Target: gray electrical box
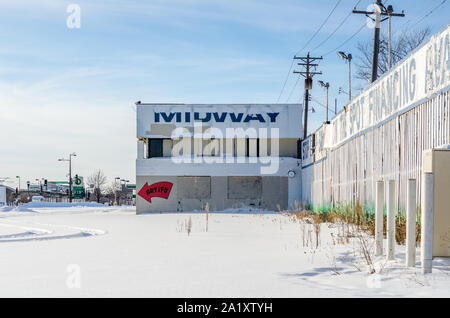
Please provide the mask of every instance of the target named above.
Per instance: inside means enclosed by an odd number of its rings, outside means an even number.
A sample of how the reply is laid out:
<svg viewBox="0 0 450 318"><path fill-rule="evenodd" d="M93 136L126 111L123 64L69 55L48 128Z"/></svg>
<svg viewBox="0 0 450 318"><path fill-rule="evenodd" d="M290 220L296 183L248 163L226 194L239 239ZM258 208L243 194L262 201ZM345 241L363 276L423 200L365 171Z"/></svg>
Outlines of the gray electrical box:
<svg viewBox="0 0 450 318"><path fill-rule="evenodd" d="M423 152L423 173L433 173L433 187L434 191L433 196L433 246L432 257L450 257L450 149L431 149Z"/></svg>

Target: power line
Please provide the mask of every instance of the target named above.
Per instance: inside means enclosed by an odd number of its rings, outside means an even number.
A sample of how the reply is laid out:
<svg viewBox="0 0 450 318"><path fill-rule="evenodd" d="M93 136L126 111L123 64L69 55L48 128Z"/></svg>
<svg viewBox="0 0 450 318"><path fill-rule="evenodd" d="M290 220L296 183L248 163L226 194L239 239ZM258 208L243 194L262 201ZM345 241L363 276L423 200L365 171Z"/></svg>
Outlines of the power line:
<svg viewBox="0 0 450 318"><path fill-rule="evenodd" d="M338 0L337 2L327 17L322 24L316 31L312 36L306 43L295 55L299 54L300 52L304 50L315 37L320 31L329 19L335 10L342 0ZM277 104L278 103L284 91L287 82L291 73L294 63L294 59L293 59L290 66L281 90L279 96L277 100Z"/></svg>
<svg viewBox="0 0 450 318"><path fill-rule="evenodd" d="M287 97L286 103L289 102L290 99L298 84L300 78L300 74L297 78L297 79L293 87L292 88L288 98Z"/></svg>
<svg viewBox="0 0 450 318"><path fill-rule="evenodd" d="M332 53L337 51L343 46L346 44L356 36L356 35L360 33L365 26L366 28L366 23L364 23L354 34L347 39L334 49L322 55L325 56L326 56Z"/></svg>
<svg viewBox="0 0 450 318"><path fill-rule="evenodd" d="M292 68L294 63L294 59L293 58L289 69L287 74L283 85L279 95L276 103L278 103L280 99L285 88L287 82L289 78L289 76L291 73Z"/></svg>
<svg viewBox="0 0 450 318"><path fill-rule="evenodd" d="M337 51L343 46L349 42L350 41L363 30L366 25L366 23L364 23L358 30L347 39L334 49L327 52L328 53L323 54L323 56L328 56L328 55ZM385 1L385 5L388 2L390 1ZM360 2L356 3L359 4L359 3ZM444 0L446 1L448 0Z"/></svg>
<svg viewBox="0 0 450 318"><path fill-rule="evenodd" d="M315 37L320 31L327 22L331 16L334 12L337 7L342 0L338 0L336 4L327 17L319 28L313 35L309 40L304 46L304 47L297 52L296 55L300 53L303 49L305 49L308 45Z"/></svg>
<svg viewBox="0 0 450 318"><path fill-rule="evenodd" d="M428 17L436 10L447 2L447 0L443 0L443 1L431 10L420 19L414 24L409 28L412 29L417 26L417 25L421 23ZM403 26L402 24L401 30L403 31L405 30L405 26L411 22L413 20L408 20ZM398 31L393 34L395 34L400 31Z"/></svg>
<svg viewBox="0 0 450 318"><path fill-rule="evenodd" d="M320 106L326 109L327 107L315 98L312 96L311 95L311 99L314 101ZM335 114L337 114L332 110L330 108L329 112L330 111Z"/></svg>
<svg viewBox="0 0 450 318"><path fill-rule="evenodd" d="M313 51L317 50L320 47L330 39L342 26L348 19L352 14L352 12L351 10L348 14L334 30L333 32L329 34L329 36L313 49L311 50ZM358 0L356 4L353 6L355 7L363 0Z"/></svg>

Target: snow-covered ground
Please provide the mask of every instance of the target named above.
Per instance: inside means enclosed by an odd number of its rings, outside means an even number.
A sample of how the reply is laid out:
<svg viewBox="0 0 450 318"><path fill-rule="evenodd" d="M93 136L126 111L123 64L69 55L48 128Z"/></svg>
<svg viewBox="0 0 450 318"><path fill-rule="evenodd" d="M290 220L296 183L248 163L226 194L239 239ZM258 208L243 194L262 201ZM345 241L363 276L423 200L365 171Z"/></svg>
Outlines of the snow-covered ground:
<svg viewBox="0 0 450 318"><path fill-rule="evenodd" d="M397 246L397 261L386 262L382 257L374 258L376 274L369 275L357 240L353 239L343 245L334 243L339 227L334 224L321 224L319 248L307 238L312 225L302 225L279 213L261 213L243 210L209 214L208 231L206 231L206 214L199 212L135 215L134 208L98 206L50 207L31 205L13 209L6 207L0 209L0 297L101 297L350 297L424 297L450 297L450 259L435 259L433 275L421 276L419 268L405 269L404 264L404 247ZM190 218L192 226L191 234L186 233Z"/></svg>

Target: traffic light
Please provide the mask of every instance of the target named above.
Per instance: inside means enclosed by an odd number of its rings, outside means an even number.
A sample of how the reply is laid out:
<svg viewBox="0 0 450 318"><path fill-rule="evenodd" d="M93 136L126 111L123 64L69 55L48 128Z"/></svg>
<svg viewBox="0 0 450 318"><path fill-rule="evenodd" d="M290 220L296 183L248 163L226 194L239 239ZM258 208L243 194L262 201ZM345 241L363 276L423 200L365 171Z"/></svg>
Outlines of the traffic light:
<svg viewBox="0 0 450 318"><path fill-rule="evenodd" d="M16 187L16 195L18 195L19 191L18 192L18 187Z"/></svg>
<svg viewBox="0 0 450 318"><path fill-rule="evenodd" d="M48 181L47 183L47 179L45 179L44 182L44 186L47 187Z"/></svg>
<svg viewBox="0 0 450 318"><path fill-rule="evenodd" d="M81 183L81 178L79 178L77 174L76 174L74 178L74 181L75 185L81 185L82 181Z"/></svg>

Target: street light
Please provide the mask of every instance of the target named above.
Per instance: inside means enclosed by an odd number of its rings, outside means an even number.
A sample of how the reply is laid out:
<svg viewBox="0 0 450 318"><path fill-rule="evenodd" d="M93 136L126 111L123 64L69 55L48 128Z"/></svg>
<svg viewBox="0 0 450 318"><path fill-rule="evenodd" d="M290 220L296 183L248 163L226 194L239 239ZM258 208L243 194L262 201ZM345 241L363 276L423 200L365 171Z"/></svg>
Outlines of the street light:
<svg viewBox="0 0 450 318"><path fill-rule="evenodd" d="M61 158L57 160L60 161L68 161L69 163L69 202L72 202L72 164L71 166L72 157L76 157L77 156L76 153L73 153L69 154L69 159Z"/></svg>
<svg viewBox="0 0 450 318"><path fill-rule="evenodd" d="M328 116L328 99L329 93L328 95L329 88L330 86L328 82L326 83L325 83L321 80L318 81L318 82L320 86L326 88L327 99L326 106L326 121L327 125L329 123Z"/></svg>
<svg viewBox="0 0 450 318"><path fill-rule="evenodd" d="M351 101L351 64L352 56L350 53L346 54L346 53L342 51L338 51L337 53L340 58L343 59L347 60L349 67L349 101Z"/></svg>
<svg viewBox="0 0 450 318"><path fill-rule="evenodd" d="M122 184L121 185L121 193L125 192L125 199L127 202L128 198L128 191L126 187L127 183L131 181L124 179L119 180L124 183Z"/></svg>
<svg viewBox="0 0 450 318"><path fill-rule="evenodd" d="M40 192L42 192L42 185L40 179L35 179L36 183L37 181L39 185Z"/></svg>
<svg viewBox="0 0 450 318"><path fill-rule="evenodd" d="M114 181L114 189L115 201L115 205L118 205L117 198L117 180L121 180L121 178L120 177L116 177Z"/></svg>

